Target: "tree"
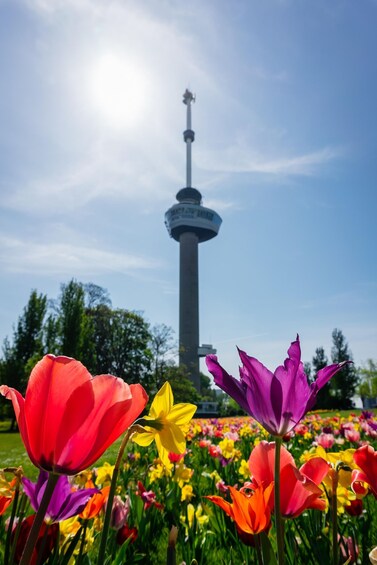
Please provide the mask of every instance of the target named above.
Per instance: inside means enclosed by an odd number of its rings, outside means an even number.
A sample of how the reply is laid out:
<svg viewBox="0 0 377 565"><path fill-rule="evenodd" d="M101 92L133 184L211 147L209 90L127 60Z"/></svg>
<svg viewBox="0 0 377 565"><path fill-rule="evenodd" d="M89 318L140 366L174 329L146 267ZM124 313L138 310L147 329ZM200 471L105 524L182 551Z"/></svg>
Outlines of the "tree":
<svg viewBox="0 0 377 565"><path fill-rule="evenodd" d="M347 409L352 408L354 404L352 399L355 393L358 382L357 374L353 364L346 364L331 380L331 390L333 394L333 408ZM333 363L340 363L348 360L352 361L352 355L342 331L338 329L334 329L332 334L333 344L331 355Z"/></svg>
<svg viewBox="0 0 377 565"><path fill-rule="evenodd" d="M198 392L189 378L186 370L184 367L175 365L165 366L164 375L164 380L169 381L173 391L174 399L174 403L191 403L196 404L200 399Z"/></svg>
<svg viewBox="0 0 377 565"><path fill-rule="evenodd" d="M217 401L217 397L215 389L211 387L211 378L206 375L202 373L200 373L200 396L202 401Z"/></svg>
<svg viewBox="0 0 377 565"><path fill-rule="evenodd" d="M139 383L146 384L150 375L152 356L149 345L150 341L149 326L140 313L119 309L114 310L102 304L88 311L93 329L92 339L95 352L95 366L93 373L98 374L109 373L124 379L128 383Z"/></svg>
<svg viewBox="0 0 377 565"><path fill-rule="evenodd" d="M3 345L3 358L0 365L0 382L17 389L22 393L25 391L27 381L31 367L44 355L43 334L43 325L46 314L47 306L47 299L46 295L38 294L36 290L32 290L28 301L13 333L13 344L6 338ZM11 423L11 430L15 425L14 418Z"/></svg>
<svg viewBox="0 0 377 565"><path fill-rule="evenodd" d="M304 365L304 372L307 377L309 383L311 383L313 379L312 376L312 370L311 363L309 362L305 362Z"/></svg>
<svg viewBox="0 0 377 565"><path fill-rule="evenodd" d="M331 392L331 379L323 388L318 391L317 398L315 408L327 409L331 407L333 398ZM317 374L319 370L320 370L328 365L328 359L322 346L321 346L316 349L314 357L312 359L313 373Z"/></svg>
<svg viewBox="0 0 377 565"><path fill-rule="evenodd" d="M84 290L85 300L85 307L89 310L101 305L111 308L112 304L108 290L100 286L93 283L87 283L82 285Z"/></svg>
<svg viewBox="0 0 377 565"><path fill-rule="evenodd" d="M151 379L152 391L158 392L157 391L166 379L165 373L167 366L172 366L173 352L177 352L178 348L177 344L174 339L174 330L170 327L164 324L155 324L150 330L150 347L153 360L152 362L153 374Z"/></svg>
<svg viewBox="0 0 377 565"><path fill-rule="evenodd" d="M61 285L61 292L58 319L59 337L59 353L68 356L73 357L79 360L91 370L95 362L95 354L93 344L93 328L90 317L87 316L85 305L85 292L82 284L72 279L69 283Z"/></svg>
<svg viewBox="0 0 377 565"><path fill-rule="evenodd" d="M364 402L364 399L370 399L376 401L377 397L377 362L372 359L368 359L365 365L358 369L358 375L361 381L357 389L358 393Z"/></svg>

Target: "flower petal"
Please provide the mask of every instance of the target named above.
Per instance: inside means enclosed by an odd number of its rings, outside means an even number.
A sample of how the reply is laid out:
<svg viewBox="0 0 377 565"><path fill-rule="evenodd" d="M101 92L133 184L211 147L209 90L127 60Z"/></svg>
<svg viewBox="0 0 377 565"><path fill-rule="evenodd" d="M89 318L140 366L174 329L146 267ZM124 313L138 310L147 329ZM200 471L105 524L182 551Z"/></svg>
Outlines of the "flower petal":
<svg viewBox="0 0 377 565"><path fill-rule="evenodd" d="M206 358L207 367L210 373L214 376L215 384L235 400L240 406L243 409L252 416L249 405L246 398L246 387L242 386L242 383L226 372L219 364L215 355L208 355Z"/></svg>
<svg viewBox="0 0 377 565"><path fill-rule="evenodd" d="M178 426L184 426L188 424L192 418L197 409L197 406L187 403L181 403L173 406L168 414L167 413L166 419L170 422L175 424Z"/></svg>
<svg viewBox="0 0 377 565"><path fill-rule="evenodd" d="M262 441L254 448L250 455L248 462L249 467L252 478L259 484L263 484L265 487L274 481L275 447L276 449L275 442L270 442ZM283 446L281 446L280 461L280 469L281 469L288 465L295 465L293 457L287 449Z"/></svg>
<svg viewBox="0 0 377 565"><path fill-rule="evenodd" d="M184 453L186 444L185 436L181 429L176 425L171 422L168 426L164 426L164 428L160 431L158 435L160 439L162 445L168 452L177 453Z"/></svg>
<svg viewBox="0 0 377 565"><path fill-rule="evenodd" d="M170 383L166 381L154 398L150 410L149 415L155 419L158 419L168 414L172 408L174 400L173 398L173 394Z"/></svg>
<svg viewBox="0 0 377 565"><path fill-rule="evenodd" d="M152 443L156 436L157 431L152 428L148 429L147 427L145 428L149 431L144 432L140 432L136 433L132 436L132 440L139 445L144 447L148 446Z"/></svg>

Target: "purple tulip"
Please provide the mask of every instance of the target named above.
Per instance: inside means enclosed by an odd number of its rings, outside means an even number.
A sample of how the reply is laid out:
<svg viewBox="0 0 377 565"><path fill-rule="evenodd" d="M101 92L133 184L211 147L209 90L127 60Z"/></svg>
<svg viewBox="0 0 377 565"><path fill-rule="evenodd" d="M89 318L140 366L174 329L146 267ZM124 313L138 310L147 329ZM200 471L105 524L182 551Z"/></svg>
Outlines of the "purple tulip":
<svg viewBox="0 0 377 565"><path fill-rule="evenodd" d="M72 491L67 475L60 475L57 482L47 509L45 520L50 523L62 521L80 513L84 508L86 504L93 494L99 491L94 488ZM36 484L24 477L22 481L25 493L29 497L32 508L37 512L41 502L48 480L48 473L41 469Z"/></svg>
<svg viewBox="0 0 377 565"><path fill-rule="evenodd" d="M275 436L283 436L294 428L303 417L314 405L318 391L349 361L337 364L330 365L320 370L317 374L316 380L310 385L304 372L301 356L299 337L298 335L296 341L292 342L288 352L288 357L285 361L283 366L279 366L273 373L255 358L248 356L245 352L238 350L243 365L240 369L240 380L236 379L225 371L219 364L215 355L207 355L206 362L208 369L214 377L215 383L238 403L242 409L255 419L271 434Z"/></svg>

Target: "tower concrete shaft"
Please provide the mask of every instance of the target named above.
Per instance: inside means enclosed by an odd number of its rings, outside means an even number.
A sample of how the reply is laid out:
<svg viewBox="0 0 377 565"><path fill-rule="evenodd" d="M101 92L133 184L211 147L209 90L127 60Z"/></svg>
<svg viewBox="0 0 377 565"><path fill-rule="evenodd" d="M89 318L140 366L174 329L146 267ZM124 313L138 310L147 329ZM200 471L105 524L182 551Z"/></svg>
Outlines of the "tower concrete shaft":
<svg viewBox="0 0 377 565"><path fill-rule="evenodd" d="M179 364L187 368L191 380L197 390L200 390L199 359L198 353L199 343L199 284L198 261L198 246L199 240L197 235L193 231L188 231L181 234L179 239L180 251L180 268L179 287L180 291L179 300Z"/></svg>
<svg viewBox="0 0 377 565"><path fill-rule="evenodd" d="M195 100L195 96L187 89L182 97L187 109L186 120L186 130L182 133L186 144L186 187L179 190L176 196L178 203L169 208L165 215L165 223L169 233L180 244L179 323L179 365L185 367L192 382L198 391L200 391L199 357L215 351L210 345L199 346L199 285L198 262L198 244L217 236L222 220L216 212L203 206L200 192L191 186L191 146L195 139L195 135L191 127L191 105Z"/></svg>

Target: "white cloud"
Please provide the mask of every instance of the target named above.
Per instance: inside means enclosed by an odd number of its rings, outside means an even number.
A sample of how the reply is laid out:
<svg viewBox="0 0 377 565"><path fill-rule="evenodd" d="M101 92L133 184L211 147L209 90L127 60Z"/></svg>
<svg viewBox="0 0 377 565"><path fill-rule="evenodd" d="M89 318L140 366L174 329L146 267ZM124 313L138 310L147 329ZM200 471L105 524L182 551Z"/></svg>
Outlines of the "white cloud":
<svg viewBox="0 0 377 565"><path fill-rule="evenodd" d="M242 209L242 205L235 203L237 202L223 200L214 198L208 198L202 203L205 207L213 209L217 212L221 212L223 211L232 209L233 210L238 209Z"/></svg>
<svg viewBox="0 0 377 565"><path fill-rule="evenodd" d="M72 276L95 275L106 273L133 273L140 270L161 268L161 263L157 260L135 255L108 251L99 249L98 244L88 245L65 243L43 242L36 242L3 236L0 236L0 264L4 271L14 273L37 273L41 275L53 275Z"/></svg>
<svg viewBox="0 0 377 565"><path fill-rule="evenodd" d="M211 170L232 173L256 173L274 175L297 175L310 176L315 174L326 164L338 158L342 155L342 151L338 148L332 147L326 147L317 151L300 155L277 157L270 157L256 153L255 150L249 147L235 145L222 150L201 152L198 156L198 165L205 170Z"/></svg>
<svg viewBox="0 0 377 565"><path fill-rule="evenodd" d="M32 11L43 17L49 17L58 15L64 11L72 11L88 13L94 15L99 15L105 7L105 3L102 3L102 10L101 7L101 3L96 0L20 0L21 3L26 5Z"/></svg>

